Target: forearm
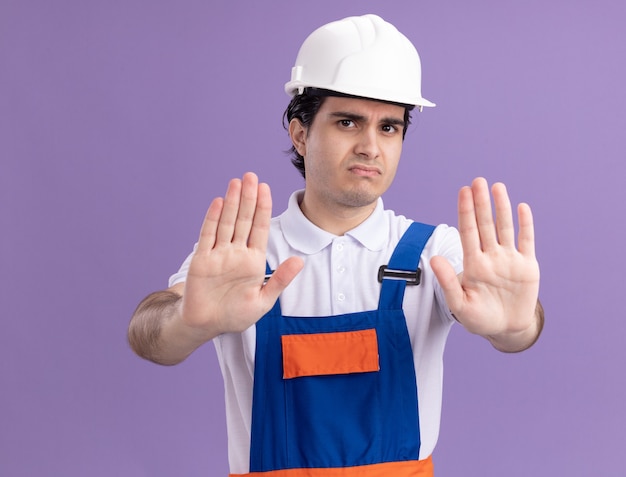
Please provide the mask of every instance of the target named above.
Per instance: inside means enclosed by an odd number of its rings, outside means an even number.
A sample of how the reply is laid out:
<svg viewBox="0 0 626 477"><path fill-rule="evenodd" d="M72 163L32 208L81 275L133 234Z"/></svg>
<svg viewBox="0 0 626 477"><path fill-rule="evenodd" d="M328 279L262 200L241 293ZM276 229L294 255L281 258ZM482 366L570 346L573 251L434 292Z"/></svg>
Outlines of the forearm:
<svg viewBox="0 0 626 477"><path fill-rule="evenodd" d="M533 324L525 330L509 333L505 333L495 336L486 336L485 338L489 340L492 345L499 351L507 353L515 353L523 351L529 348L535 344L539 338L543 329L544 323L544 310L540 302L537 301L535 311Z"/></svg>
<svg viewBox="0 0 626 477"><path fill-rule="evenodd" d="M206 334L185 324L182 319L182 285L150 294L141 302L135 311L131 320L128 331L128 338L130 346L136 354L145 359L164 365L172 365L180 363L185 359L199 346L210 339Z"/></svg>

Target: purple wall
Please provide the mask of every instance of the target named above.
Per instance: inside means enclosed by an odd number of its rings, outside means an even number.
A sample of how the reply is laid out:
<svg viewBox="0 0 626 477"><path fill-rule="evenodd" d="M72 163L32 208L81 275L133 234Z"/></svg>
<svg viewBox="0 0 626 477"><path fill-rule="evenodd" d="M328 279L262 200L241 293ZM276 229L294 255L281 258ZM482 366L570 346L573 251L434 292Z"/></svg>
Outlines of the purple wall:
<svg viewBox="0 0 626 477"><path fill-rule="evenodd" d="M132 310L146 293L164 287L192 246L209 199L223 193L228 179L253 169L273 187L277 213L301 180L283 153L289 142L280 120L288 99L281 90L303 37L322 23L349 15L376 12L393 23L418 45L424 68L423 92L439 106L418 116L407 138L399 176L384 201L399 212L423 221L455 223L456 189L478 175L506 182L515 201L527 201L534 207L547 325L541 342L523 355L502 355L460 328L454 329L448 345L442 434L435 457L439 476L624 476L622 447L626 439L624 363L626 323L620 297L624 297L625 241L626 77L625 4L622 0L418 1L392 2L317 0L313 6L293 1L43 1L3 0L0 6L0 264L2 276L0 291L0 476L226 476L227 470L222 384L213 347L207 345L180 366L165 369L140 360L127 348L125 333Z"/></svg>

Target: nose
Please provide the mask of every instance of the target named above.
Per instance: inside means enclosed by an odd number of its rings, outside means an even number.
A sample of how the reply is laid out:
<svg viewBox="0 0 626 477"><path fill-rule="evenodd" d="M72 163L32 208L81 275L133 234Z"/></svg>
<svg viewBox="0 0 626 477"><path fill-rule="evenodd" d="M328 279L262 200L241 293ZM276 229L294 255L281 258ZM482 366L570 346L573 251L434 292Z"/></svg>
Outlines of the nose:
<svg viewBox="0 0 626 477"><path fill-rule="evenodd" d="M355 153L363 158L372 159L377 158L380 154L378 131L373 127L369 127L363 129L359 135L358 140L355 146Z"/></svg>

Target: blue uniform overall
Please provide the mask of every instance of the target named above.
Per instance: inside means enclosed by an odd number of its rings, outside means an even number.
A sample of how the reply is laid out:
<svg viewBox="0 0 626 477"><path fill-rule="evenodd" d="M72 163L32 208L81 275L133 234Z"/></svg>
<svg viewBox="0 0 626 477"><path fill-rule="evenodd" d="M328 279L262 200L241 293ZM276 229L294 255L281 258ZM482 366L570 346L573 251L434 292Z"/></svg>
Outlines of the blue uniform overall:
<svg viewBox="0 0 626 477"><path fill-rule="evenodd" d="M329 317L282 317L279 301L256 325L256 346L251 439L250 474L275 477L369 476L420 477L432 476L432 463L430 459L419 461L420 437L416 380L413 354L402 306L406 280L383 277L378 309ZM387 269L414 272L418 269L420 255L435 227L413 222L394 250Z"/></svg>

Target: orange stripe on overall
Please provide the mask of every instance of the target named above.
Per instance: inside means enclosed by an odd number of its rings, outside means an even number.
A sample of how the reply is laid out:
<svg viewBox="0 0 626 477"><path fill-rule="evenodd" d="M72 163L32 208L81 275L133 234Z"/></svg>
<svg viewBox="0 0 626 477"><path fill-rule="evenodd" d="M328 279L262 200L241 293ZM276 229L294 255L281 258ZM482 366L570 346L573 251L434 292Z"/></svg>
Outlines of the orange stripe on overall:
<svg viewBox="0 0 626 477"><path fill-rule="evenodd" d="M434 477L434 468L431 456L427 459L416 461L395 462L367 465L344 468L324 468L292 469L261 472L254 472L246 474L230 474L230 477L338 477Z"/></svg>

